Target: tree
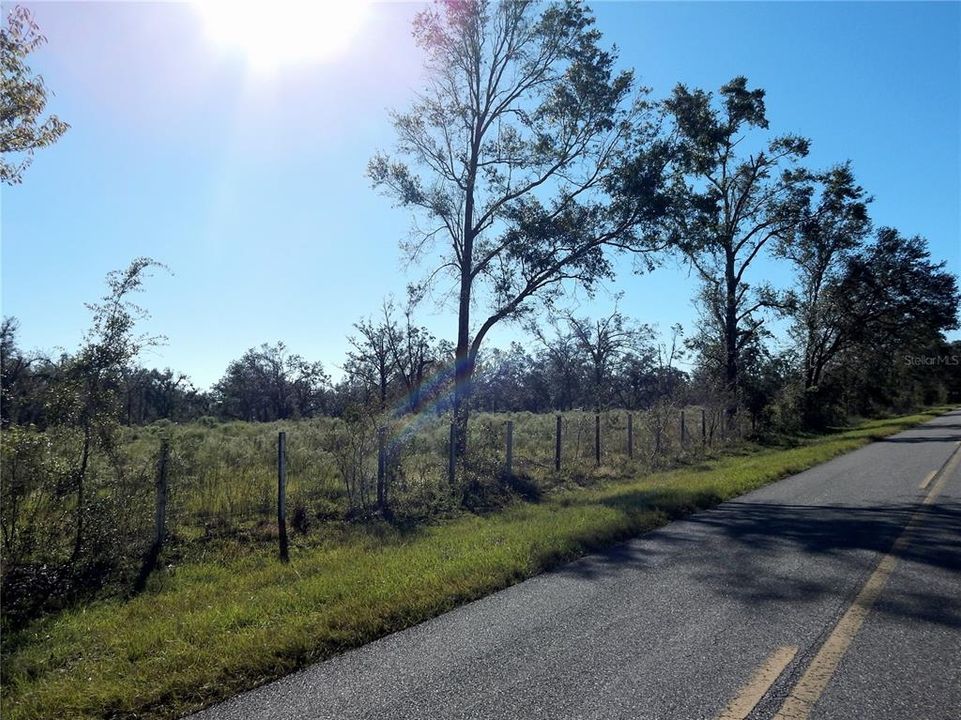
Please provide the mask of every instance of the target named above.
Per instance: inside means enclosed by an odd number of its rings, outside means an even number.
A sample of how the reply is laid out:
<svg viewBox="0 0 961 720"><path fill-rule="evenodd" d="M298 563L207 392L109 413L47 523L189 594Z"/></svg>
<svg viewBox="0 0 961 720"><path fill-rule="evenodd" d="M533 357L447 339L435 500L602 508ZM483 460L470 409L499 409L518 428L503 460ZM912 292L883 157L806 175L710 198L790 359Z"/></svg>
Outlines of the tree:
<svg viewBox="0 0 961 720"><path fill-rule="evenodd" d="M874 241L848 260L846 271L839 284L840 290L847 299L847 336L861 341L886 342L895 339L902 343L933 336L958 327L959 292L957 278L945 268L945 262L932 262L925 238L920 236L906 237L893 228L883 227L878 230Z"/></svg>
<svg viewBox="0 0 961 720"><path fill-rule="evenodd" d="M645 330L632 326L622 314L615 309L610 315L593 321L588 318L579 319L571 315L567 315L567 323L581 351L587 358L590 371L592 396L591 403L596 411L608 405L613 397L613 377L619 363L632 347L636 346Z"/></svg>
<svg viewBox="0 0 961 720"><path fill-rule="evenodd" d="M16 337L20 322L14 317L4 317L0 329L0 416L3 427L19 423L25 407L36 402L38 398L34 382L32 367L37 359L26 354L18 347Z"/></svg>
<svg viewBox="0 0 961 720"><path fill-rule="evenodd" d="M419 412L423 401L423 393L428 371L437 364L442 351L433 335L424 327L417 326L412 319L417 298L411 292L404 310L404 320L401 326L393 325L394 331L387 334L388 344L394 370L403 383L406 392L407 410L414 413ZM392 305L386 302L383 309L385 323L392 325L391 321Z"/></svg>
<svg viewBox="0 0 961 720"><path fill-rule="evenodd" d="M169 368L162 370L138 367L130 369L125 375L123 391L125 408L125 421L128 425L150 423L160 419L168 419L178 421L194 419L207 413L209 398L195 387L185 374L175 372Z"/></svg>
<svg viewBox="0 0 961 720"><path fill-rule="evenodd" d="M99 302L86 305L92 313L92 322L79 351L74 356L65 358L51 398L51 414L58 423L77 429L79 436L78 461L71 471L71 478L76 497L76 518L73 560L80 558L86 538L84 532L87 515L87 479L92 452L99 449L112 454L117 442L116 430L123 416L122 388L124 375L143 348L161 342L163 338L135 333L137 322L147 317L147 312L130 298L142 290L143 283L151 269L165 267L150 258L136 258L125 270L110 272L107 277L108 294Z"/></svg>
<svg viewBox="0 0 961 720"><path fill-rule="evenodd" d="M360 382L366 391L372 388L377 392L377 410L384 411L387 407L389 388L395 372L395 360L401 341L389 304L385 302L383 308L384 318L378 321L370 317L353 324L359 335L347 337L352 349L349 353L344 368L346 373L356 382Z"/></svg>
<svg viewBox="0 0 961 720"><path fill-rule="evenodd" d="M796 201L801 219L791 231L778 238L775 253L793 264L796 274L795 301L791 310L794 321L792 332L801 360L803 400L802 413L809 425L819 405L818 389L825 369L844 347L844 335L849 311L847 298L842 290L840 280L850 260L863 245L870 228L867 205L871 200L856 182L849 164L843 164L817 176L816 182L798 188Z"/></svg>
<svg viewBox="0 0 961 720"><path fill-rule="evenodd" d="M322 411L330 380L320 362L309 362L299 355L290 353L282 341L274 345L266 344L248 350L241 358L230 363L223 378L214 385L213 391L219 403L221 414L226 417L265 422L298 417L309 417Z"/></svg>
<svg viewBox="0 0 961 720"><path fill-rule="evenodd" d="M668 225L671 239L698 272L704 284L701 299L723 355L723 383L729 398L727 413L730 421L736 411L740 381L739 364L741 351L754 339L764 323L757 312L782 305L777 295L767 285L751 286L747 272L771 240L786 237L797 220L795 204L797 188L810 180L807 173L796 165L808 153L808 140L794 135L780 135L759 143L758 149L745 155L738 154L743 147L756 140L751 131L767 130L763 89L748 90L746 78L736 77L720 89L720 103L715 103L712 93L677 85L664 106L673 123L676 140L673 190L674 202Z"/></svg>
<svg viewBox="0 0 961 720"><path fill-rule="evenodd" d="M827 296L837 298L834 312L828 316L830 342L824 355L827 359L818 382L818 405L806 421L820 425L845 413L869 414L880 410L905 410L922 402L924 390L933 374L930 367L916 364L917 360L945 354L944 332L958 327L959 292L957 278L945 269L945 263L932 262L925 238L904 236L895 229L883 227L876 232L874 239L850 254L841 272L828 282Z"/></svg>
<svg viewBox="0 0 961 720"><path fill-rule="evenodd" d="M492 412L500 412L525 409L530 409L533 401L531 390L530 376L532 360L523 347L515 341L505 350L495 348L482 350L477 359L474 383L474 401L477 407Z"/></svg>
<svg viewBox="0 0 961 720"><path fill-rule="evenodd" d="M534 363L535 375L547 396L548 407L559 410L571 410L581 401L583 389L587 384L587 360L575 335L555 318L550 318L549 325L554 332L550 335L534 322L530 326L530 330L534 336L543 346Z"/></svg>
<svg viewBox="0 0 961 720"><path fill-rule="evenodd" d="M420 13L414 23L414 39L425 52L428 83L410 112L393 114L401 160L379 153L368 165L372 182L429 224L416 229L405 249L413 260L432 258L427 284L434 287L444 275L452 279L458 319L454 374L454 442L456 458L463 459L474 365L485 336L499 322L517 318L529 311L531 298L549 299L562 290L565 281L577 281L588 290L613 271L605 249L649 250L638 226L657 215L661 202L657 193L663 161L659 147L648 143L653 130L645 120L646 104L632 97L632 73L614 71L615 54L599 47L600 37L587 6L572 2L544 6L528 1L497 2L477 1L446 2ZM475 324L471 310L485 300L489 308Z"/></svg>
<svg viewBox="0 0 961 720"><path fill-rule="evenodd" d="M0 181L10 185L20 183L24 172L31 162L35 150L54 144L70 127L53 114L40 120L46 106L49 92L42 77L34 74L26 62L28 56L46 41L29 11L17 5L7 14L6 27L0 29L0 68L2 72L2 89L0 97ZM13 154L20 159L10 158Z"/></svg>

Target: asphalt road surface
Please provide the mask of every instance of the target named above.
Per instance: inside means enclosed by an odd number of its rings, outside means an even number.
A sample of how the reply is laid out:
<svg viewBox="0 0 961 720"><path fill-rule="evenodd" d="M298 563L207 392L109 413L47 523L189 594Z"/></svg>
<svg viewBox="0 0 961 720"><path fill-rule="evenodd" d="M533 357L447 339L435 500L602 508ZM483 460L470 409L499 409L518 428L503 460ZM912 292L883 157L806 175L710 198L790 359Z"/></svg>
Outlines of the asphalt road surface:
<svg viewBox="0 0 961 720"><path fill-rule="evenodd" d="M600 554L591 556L237 697L194 716L198 720L402 718L631 718L718 718L961 719L961 412L953 412L915 429L891 437Z"/></svg>

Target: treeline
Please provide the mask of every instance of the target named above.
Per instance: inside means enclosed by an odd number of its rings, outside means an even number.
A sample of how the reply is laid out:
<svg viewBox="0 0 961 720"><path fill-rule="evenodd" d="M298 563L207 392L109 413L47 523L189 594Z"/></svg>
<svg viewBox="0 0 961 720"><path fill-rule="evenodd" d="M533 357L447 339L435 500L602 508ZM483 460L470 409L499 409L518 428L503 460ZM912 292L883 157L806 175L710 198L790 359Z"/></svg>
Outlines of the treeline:
<svg viewBox="0 0 961 720"><path fill-rule="evenodd" d="M946 342L942 331L951 326L958 300L951 276L928 258L922 239L906 239L887 229L848 260L844 271L824 284L817 308L804 302L800 286L787 306L792 318L790 346L776 353L763 333L741 348L741 404L756 423L771 429L816 428L855 415L868 416L935 403L961 402L961 341ZM116 419L124 425L144 425L160 420L187 422L203 418L260 422L323 416L352 417L362 413L450 413L453 347L414 323L409 308L398 322L392 305L386 303L380 317L357 321L343 365L343 379L334 383L321 362L305 360L280 342L251 348L228 366L222 378L209 391L196 388L185 374L130 365L104 378L114 398ZM619 408L644 411L663 401L702 403L724 396L725 354L707 321L688 339L676 325L667 338L616 311L595 320L570 314L528 327L529 341L481 352L471 400L476 410L537 412ZM17 344L17 320L8 317L2 323L2 425L33 425L39 428L58 422L56 399L76 371L77 357L67 354L54 358L24 352Z"/></svg>

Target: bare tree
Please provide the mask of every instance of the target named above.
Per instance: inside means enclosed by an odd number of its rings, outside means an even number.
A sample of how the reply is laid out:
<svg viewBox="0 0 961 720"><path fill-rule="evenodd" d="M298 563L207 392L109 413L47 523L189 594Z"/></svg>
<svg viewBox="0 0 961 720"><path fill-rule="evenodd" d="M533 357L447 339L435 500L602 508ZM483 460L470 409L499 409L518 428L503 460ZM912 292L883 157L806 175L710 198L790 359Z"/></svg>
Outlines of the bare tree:
<svg viewBox="0 0 961 720"><path fill-rule="evenodd" d="M396 374L402 380L406 393L406 409L410 412L418 412L421 408L423 387L428 371L438 362L436 340L425 327L417 326L412 318L416 304L416 297L411 293L403 311L403 324L398 326L392 321L393 303L385 302L382 309L384 325L394 330L387 333L388 347Z"/></svg>

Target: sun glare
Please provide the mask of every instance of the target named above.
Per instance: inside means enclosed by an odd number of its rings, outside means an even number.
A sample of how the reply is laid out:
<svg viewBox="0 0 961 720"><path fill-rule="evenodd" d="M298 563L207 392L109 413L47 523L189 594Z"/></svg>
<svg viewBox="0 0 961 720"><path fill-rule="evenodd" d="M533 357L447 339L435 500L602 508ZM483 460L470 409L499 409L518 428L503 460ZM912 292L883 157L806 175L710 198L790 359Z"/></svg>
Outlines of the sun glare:
<svg viewBox="0 0 961 720"><path fill-rule="evenodd" d="M362 24L369 8L369 2L361 0L274 0L268 3L247 0L197 0L196 4L204 21L208 35L215 44L223 48L242 52L250 66L259 70L272 70L284 65L321 62L333 58L346 50Z"/></svg>

